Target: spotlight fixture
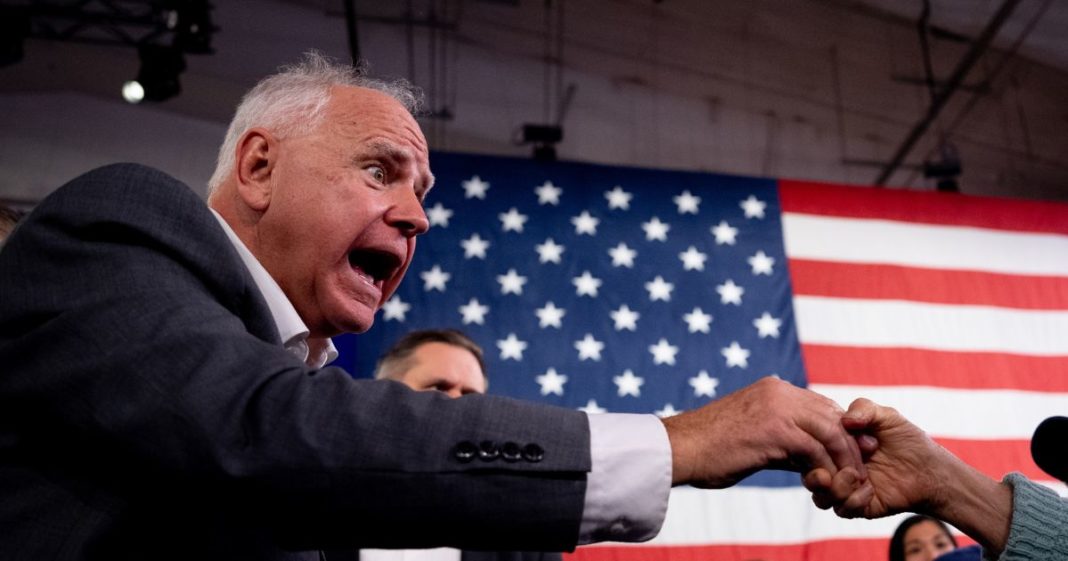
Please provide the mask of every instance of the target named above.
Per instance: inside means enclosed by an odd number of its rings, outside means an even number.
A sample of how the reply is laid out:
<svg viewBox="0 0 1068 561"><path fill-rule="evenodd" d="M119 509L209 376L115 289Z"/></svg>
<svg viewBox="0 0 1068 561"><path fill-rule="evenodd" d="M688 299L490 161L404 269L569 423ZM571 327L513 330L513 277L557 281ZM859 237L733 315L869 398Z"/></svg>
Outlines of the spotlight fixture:
<svg viewBox="0 0 1068 561"><path fill-rule="evenodd" d="M144 100L151 101L163 101L177 95L181 90L179 75L186 67L183 55L178 48L150 44L140 46L138 50L141 66L135 80L128 81L123 85L122 92L123 98L130 103L139 103Z"/></svg>
<svg viewBox="0 0 1068 561"><path fill-rule="evenodd" d="M122 96L125 101L132 104L140 103L145 98L145 91L141 83L136 80L125 81L122 87Z"/></svg>
<svg viewBox="0 0 1068 561"><path fill-rule="evenodd" d="M534 144L533 156L536 160L545 161L552 161L556 160L556 152L555 145L561 141L563 137L563 131L561 126L551 125L524 124L522 128L522 144Z"/></svg>
<svg viewBox="0 0 1068 561"><path fill-rule="evenodd" d="M936 190L943 192L960 192L958 179L962 171L962 165L959 153L955 145L943 139L938 148L938 159L925 162L923 167L925 178L936 180Z"/></svg>
<svg viewBox="0 0 1068 561"><path fill-rule="evenodd" d="M553 161L557 159L556 145L562 141L564 135L563 130L563 123L577 88L574 84L569 84L560 99L558 107L558 117L555 123L549 124L537 124L527 123L522 125L521 132L521 137L517 135L514 142L518 145L533 144L533 159L540 161Z"/></svg>
<svg viewBox="0 0 1068 561"><path fill-rule="evenodd" d="M183 52L194 54L209 54L214 52L211 46L211 41L215 28L212 22L210 13L212 8L207 0L186 0L175 9L168 20L168 28L173 29L175 33L174 45Z"/></svg>
<svg viewBox="0 0 1068 561"><path fill-rule="evenodd" d="M22 60L24 53L24 43L30 32L30 20L28 10L21 7L0 6L0 67L14 64Z"/></svg>

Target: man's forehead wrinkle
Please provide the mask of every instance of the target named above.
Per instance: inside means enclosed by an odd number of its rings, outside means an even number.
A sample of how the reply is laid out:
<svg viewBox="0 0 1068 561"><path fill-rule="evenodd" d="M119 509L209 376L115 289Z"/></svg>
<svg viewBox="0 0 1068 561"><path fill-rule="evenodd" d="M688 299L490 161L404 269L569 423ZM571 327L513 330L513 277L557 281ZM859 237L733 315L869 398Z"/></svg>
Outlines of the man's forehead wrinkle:
<svg viewBox="0 0 1068 561"><path fill-rule="evenodd" d="M390 157L400 159L410 159L411 151L407 148L385 139L372 139L367 144L367 151L377 155Z"/></svg>

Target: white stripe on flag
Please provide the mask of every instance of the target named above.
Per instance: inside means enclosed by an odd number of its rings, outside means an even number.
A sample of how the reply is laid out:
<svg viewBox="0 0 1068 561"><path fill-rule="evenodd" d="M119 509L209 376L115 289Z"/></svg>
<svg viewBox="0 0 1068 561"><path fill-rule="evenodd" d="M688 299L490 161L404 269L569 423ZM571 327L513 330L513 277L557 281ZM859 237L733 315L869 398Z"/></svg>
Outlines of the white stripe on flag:
<svg viewBox="0 0 1068 561"><path fill-rule="evenodd" d="M799 338L803 343L863 347L900 347L969 352L994 352L1046 356L1068 355L1068 311L1025 310L977 306L948 305L889 300L863 300L809 296L795 296L794 301Z"/></svg>
<svg viewBox="0 0 1068 561"><path fill-rule="evenodd" d="M891 535L901 516L874 521L840 519L831 511L821 511L813 505L810 493L802 487L768 488L750 487L734 487L729 489L708 491L691 488L680 488L672 491L669 512L661 533L650 543L664 545L727 544L788 544L839 538L882 538Z"/></svg>
<svg viewBox="0 0 1068 561"><path fill-rule="evenodd" d="M790 258L873 264L891 264L942 269L967 270L1049 276L1068 276L1068 236L1045 234L1007 232L970 227L929 225L882 220L859 219L783 213L785 251Z"/></svg>
<svg viewBox="0 0 1068 561"><path fill-rule="evenodd" d="M845 408L856 398L865 397L879 404L894 407L906 417L933 437L981 440L1030 440L1036 428L1046 417L1068 413L1068 394L1009 390L971 390L925 387L899 386L855 386L831 384L813 384L809 388L830 398Z"/></svg>
<svg viewBox="0 0 1068 561"><path fill-rule="evenodd" d="M803 487L769 488L737 486L722 490L703 490L686 487L672 489L669 510L661 532L650 542L632 544L610 543L601 545L606 547L668 545L672 546L750 544L783 545L834 539L888 539L906 514L875 520L849 520L839 518L830 511L821 511L813 505L810 494ZM1061 482L1041 482L1064 496L1068 490Z"/></svg>

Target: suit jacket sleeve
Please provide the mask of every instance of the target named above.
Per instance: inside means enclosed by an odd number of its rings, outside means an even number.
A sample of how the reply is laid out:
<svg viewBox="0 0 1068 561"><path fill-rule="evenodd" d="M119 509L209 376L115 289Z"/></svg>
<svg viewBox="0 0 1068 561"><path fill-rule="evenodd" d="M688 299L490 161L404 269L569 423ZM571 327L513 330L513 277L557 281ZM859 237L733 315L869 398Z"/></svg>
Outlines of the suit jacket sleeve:
<svg viewBox="0 0 1068 561"><path fill-rule="evenodd" d="M390 382L356 381L339 368L309 369L282 349L262 298L204 203L185 186L159 172L138 166L118 165L94 171L64 187L38 207L0 254L0 449L0 470L13 475L48 472L44 485L61 485L77 506L104 526L138 511L161 517L152 523L200 528L195 516L238 521L249 527L270 527L270 535L286 548L440 546L551 550L574 548L590 462L588 425L582 413L484 395L452 400ZM488 451L512 443L532 453L508 456L472 452L484 443Z"/></svg>

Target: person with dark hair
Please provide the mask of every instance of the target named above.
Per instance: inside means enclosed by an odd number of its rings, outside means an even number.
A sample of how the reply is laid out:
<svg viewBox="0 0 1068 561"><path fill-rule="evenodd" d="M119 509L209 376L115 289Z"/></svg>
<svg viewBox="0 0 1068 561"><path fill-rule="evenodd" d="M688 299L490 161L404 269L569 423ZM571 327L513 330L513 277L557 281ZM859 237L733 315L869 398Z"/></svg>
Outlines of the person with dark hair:
<svg viewBox="0 0 1068 561"><path fill-rule="evenodd" d="M92 170L52 193L22 222L0 257L0 560L315 560L323 549L352 547L570 550L582 542L650 540L662 525L671 485L724 488L761 469L850 471L854 482L864 481L860 449L841 424L842 409L830 399L770 377L696 409L661 420L653 415L599 414L481 394L455 399L386 381L358 380L328 364L337 355L330 336L367 331L411 264L418 236L430 229L423 205L433 183L427 141L414 117L416 95L403 85L378 81L315 55L260 82L241 100L220 151L207 205L192 189L160 171L130 163Z"/></svg>
<svg viewBox="0 0 1068 561"><path fill-rule="evenodd" d="M429 329L410 332L401 338L382 355L376 364L375 379L389 379L401 382L416 390L438 390L452 397L475 393L485 393L488 388L488 381L481 347L466 335L456 329Z"/></svg>
<svg viewBox="0 0 1068 561"><path fill-rule="evenodd" d="M24 213L0 203L0 246L12 232L17 224L23 218Z"/></svg>
<svg viewBox="0 0 1068 561"><path fill-rule="evenodd" d="M895 531L890 541L889 548L889 561L932 561L937 557L956 548L957 544L948 527L940 520L924 515L913 515L902 521Z"/></svg>

